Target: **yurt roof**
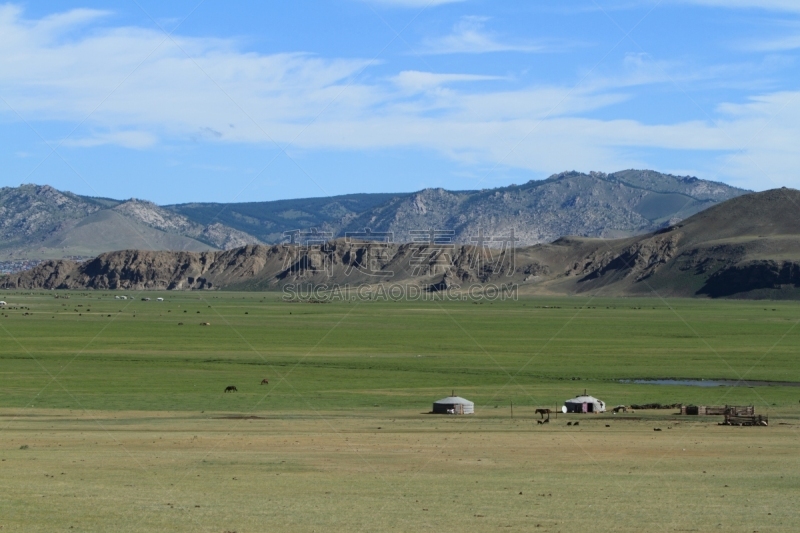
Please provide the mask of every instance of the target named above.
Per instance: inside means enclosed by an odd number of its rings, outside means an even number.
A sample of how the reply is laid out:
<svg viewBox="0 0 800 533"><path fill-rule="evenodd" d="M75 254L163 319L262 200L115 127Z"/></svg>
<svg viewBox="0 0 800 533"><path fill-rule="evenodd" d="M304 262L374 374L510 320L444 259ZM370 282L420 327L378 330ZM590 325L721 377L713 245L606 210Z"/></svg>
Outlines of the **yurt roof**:
<svg viewBox="0 0 800 533"><path fill-rule="evenodd" d="M456 396L447 397L433 403L437 404L449 404L447 405L455 404L470 405L474 405L474 403L470 401L460 397Z"/></svg>
<svg viewBox="0 0 800 533"><path fill-rule="evenodd" d="M589 395L581 395L574 398L568 400L564 403L596 403L601 401L594 397Z"/></svg>

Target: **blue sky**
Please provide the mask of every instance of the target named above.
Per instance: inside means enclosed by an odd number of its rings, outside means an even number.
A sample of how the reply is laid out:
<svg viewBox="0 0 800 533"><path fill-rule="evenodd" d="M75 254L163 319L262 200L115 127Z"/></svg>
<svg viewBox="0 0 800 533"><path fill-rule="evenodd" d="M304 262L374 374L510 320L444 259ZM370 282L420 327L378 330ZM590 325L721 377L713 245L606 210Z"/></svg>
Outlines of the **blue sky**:
<svg viewBox="0 0 800 533"><path fill-rule="evenodd" d="M570 1L344 0L222 3L217 0L158 2L148 0L58 1L0 4L0 186L40 183L86 195L149 199L161 204L194 201L253 201L365 192L399 192L424 188L477 189L525 182L565 170L610 172L626 168L646 168L716 180L757 190L781 186L800 187L800 70L800 0L578 0Z"/></svg>

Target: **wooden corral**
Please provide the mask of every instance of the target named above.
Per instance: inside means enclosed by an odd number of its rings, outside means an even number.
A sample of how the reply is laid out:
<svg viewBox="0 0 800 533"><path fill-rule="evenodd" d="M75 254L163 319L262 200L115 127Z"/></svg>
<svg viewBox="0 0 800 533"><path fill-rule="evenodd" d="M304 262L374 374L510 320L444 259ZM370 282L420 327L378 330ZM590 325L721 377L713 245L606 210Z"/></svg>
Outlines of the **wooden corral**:
<svg viewBox="0 0 800 533"><path fill-rule="evenodd" d="M740 416L750 416L754 415L754 406L705 406L683 405L681 408L681 415L726 415L728 414Z"/></svg>
<svg viewBox="0 0 800 533"><path fill-rule="evenodd" d="M743 426L768 426L768 417L763 415L752 415L742 416L727 414L726 413L724 422L720 425Z"/></svg>
<svg viewBox="0 0 800 533"><path fill-rule="evenodd" d="M756 415L754 406L734 406L730 405L722 406L701 406L685 405L681 407L681 415L724 415L724 421L719 425L748 426L768 426L768 417L761 415Z"/></svg>
<svg viewBox="0 0 800 533"><path fill-rule="evenodd" d="M729 416L755 416L754 406L750 406L726 406L724 415Z"/></svg>

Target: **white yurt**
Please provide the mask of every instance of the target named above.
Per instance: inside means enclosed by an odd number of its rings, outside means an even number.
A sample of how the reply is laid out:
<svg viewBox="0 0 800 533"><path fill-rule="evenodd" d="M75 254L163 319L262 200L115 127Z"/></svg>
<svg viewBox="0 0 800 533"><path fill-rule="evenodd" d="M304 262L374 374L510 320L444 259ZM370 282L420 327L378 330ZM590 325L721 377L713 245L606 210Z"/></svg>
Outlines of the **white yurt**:
<svg viewBox="0 0 800 533"><path fill-rule="evenodd" d="M584 394L565 401L562 411L565 413L580 413L605 412L606 408L606 404L602 401L590 395Z"/></svg>
<svg viewBox="0 0 800 533"><path fill-rule="evenodd" d="M474 414L474 403L458 396L450 396L437 401L433 403L433 414Z"/></svg>

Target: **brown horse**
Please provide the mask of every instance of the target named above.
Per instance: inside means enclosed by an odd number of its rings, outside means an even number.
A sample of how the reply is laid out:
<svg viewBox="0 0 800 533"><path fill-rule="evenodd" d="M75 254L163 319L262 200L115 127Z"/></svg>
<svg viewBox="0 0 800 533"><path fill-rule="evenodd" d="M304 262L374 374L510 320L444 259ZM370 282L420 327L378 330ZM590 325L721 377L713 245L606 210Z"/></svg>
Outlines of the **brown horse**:
<svg viewBox="0 0 800 533"><path fill-rule="evenodd" d="M229 386L227 386L224 391L225 393L232 392L238 392L238 390L235 386L231 385Z"/></svg>
<svg viewBox="0 0 800 533"><path fill-rule="evenodd" d="M549 419L549 416L551 412L551 410L547 408L542 409L541 407L540 409L536 409L535 412L536 414L540 414L542 419L543 419L545 414L547 414Z"/></svg>
<svg viewBox="0 0 800 533"><path fill-rule="evenodd" d="M268 379L264 378L261 382L261 385L268 384Z"/></svg>

